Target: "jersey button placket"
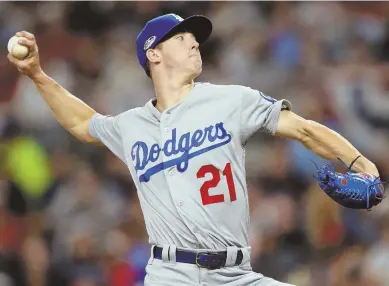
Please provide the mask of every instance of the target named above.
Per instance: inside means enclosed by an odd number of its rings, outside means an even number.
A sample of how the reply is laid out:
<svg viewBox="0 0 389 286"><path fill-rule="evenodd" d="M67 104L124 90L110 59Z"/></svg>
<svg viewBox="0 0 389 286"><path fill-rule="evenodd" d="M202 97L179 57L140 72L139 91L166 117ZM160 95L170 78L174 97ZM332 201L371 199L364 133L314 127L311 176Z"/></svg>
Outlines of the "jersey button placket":
<svg viewBox="0 0 389 286"><path fill-rule="evenodd" d="M184 202L175 196L174 189L174 176L176 173L175 166L174 166L164 170L167 183L171 191L170 192L175 202L177 207L182 207L184 204ZM166 116L170 114L170 111L168 111L163 115L165 115L163 120L161 120L161 125L160 129L161 131L161 136L162 142L166 142L167 140L171 139L171 129L170 127L165 125L166 124L168 120L167 120ZM162 153L162 157L164 162L168 162L172 158L167 157L163 151Z"/></svg>
<svg viewBox="0 0 389 286"><path fill-rule="evenodd" d="M177 207L180 208L184 206L184 202L180 196L175 192L176 189L174 179L175 181L175 176L177 173L176 166L172 166L164 171L165 172L166 180L170 190L171 195ZM170 139L172 135L171 128L164 124L168 124L169 118L169 116L171 113L170 109L164 113L163 120L161 120L161 134L162 142L165 142ZM163 151L162 153L162 157L164 162L167 162L173 158L171 158L167 157Z"/></svg>
<svg viewBox="0 0 389 286"><path fill-rule="evenodd" d="M165 174L167 178L172 177L176 174L175 166L171 167L165 170Z"/></svg>

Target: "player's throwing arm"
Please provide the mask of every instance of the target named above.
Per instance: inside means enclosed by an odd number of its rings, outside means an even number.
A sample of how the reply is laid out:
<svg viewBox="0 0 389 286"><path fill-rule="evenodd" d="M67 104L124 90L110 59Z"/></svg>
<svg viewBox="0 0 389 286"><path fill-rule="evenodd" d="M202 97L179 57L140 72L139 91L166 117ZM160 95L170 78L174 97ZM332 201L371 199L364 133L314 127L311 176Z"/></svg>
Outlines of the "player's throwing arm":
<svg viewBox="0 0 389 286"><path fill-rule="evenodd" d="M11 63L14 64L21 73L27 76L33 81L41 96L46 102L53 113L57 121L74 136L82 142L99 143L89 135L88 128L88 124L95 111L81 100L77 98L44 73L40 65L38 47L34 35L25 31L16 33L16 38L11 38L8 47L9 51L8 58Z"/></svg>

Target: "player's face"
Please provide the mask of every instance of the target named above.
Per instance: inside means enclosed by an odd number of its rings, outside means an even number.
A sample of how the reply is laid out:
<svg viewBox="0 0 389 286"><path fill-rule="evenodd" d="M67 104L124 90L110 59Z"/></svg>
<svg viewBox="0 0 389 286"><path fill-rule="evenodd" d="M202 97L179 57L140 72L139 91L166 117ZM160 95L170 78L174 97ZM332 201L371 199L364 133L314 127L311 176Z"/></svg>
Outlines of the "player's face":
<svg viewBox="0 0 389 286"><path fill-rule="evenodd" d="M175 35L169 39L163 42L161 46L162 62L165 67L169 70L175 70L181 73L185 73L190 75L194 77L198 76L201 72L202 68L202 61L199 49L199 44L196 40L193 34L188 32L182 32Z"/></svg>

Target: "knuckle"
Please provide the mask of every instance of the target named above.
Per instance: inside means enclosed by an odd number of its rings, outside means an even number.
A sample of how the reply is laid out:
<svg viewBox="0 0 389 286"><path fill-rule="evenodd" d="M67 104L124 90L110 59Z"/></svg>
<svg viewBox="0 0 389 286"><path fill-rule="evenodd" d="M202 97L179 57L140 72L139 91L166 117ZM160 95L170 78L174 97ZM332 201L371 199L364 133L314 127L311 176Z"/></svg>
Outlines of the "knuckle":
<svg viewBox="0 0 389 286"><path fill-rule="evenodd" d="M31 33L27 31L24 30L20 33L23 33L26 37L31 39L35 39L35 38L34 34Z"/></svg>

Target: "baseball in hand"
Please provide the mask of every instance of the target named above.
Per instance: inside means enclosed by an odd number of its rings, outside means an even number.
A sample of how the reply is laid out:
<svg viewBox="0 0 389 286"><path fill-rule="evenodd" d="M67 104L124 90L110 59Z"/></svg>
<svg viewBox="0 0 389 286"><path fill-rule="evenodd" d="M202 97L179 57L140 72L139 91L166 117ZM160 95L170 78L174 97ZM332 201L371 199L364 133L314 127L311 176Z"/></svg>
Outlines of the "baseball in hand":
<svg viewBox="0 0 389 286"><path fill-rule="evenodd" d="M20 37L14 36L9 40L8 45L8 52L14 56L16 58L21 59L19 60L23 59L28 56L29 52L29 48L18 43L18 40L23 39L23 37Z"/></svg>

